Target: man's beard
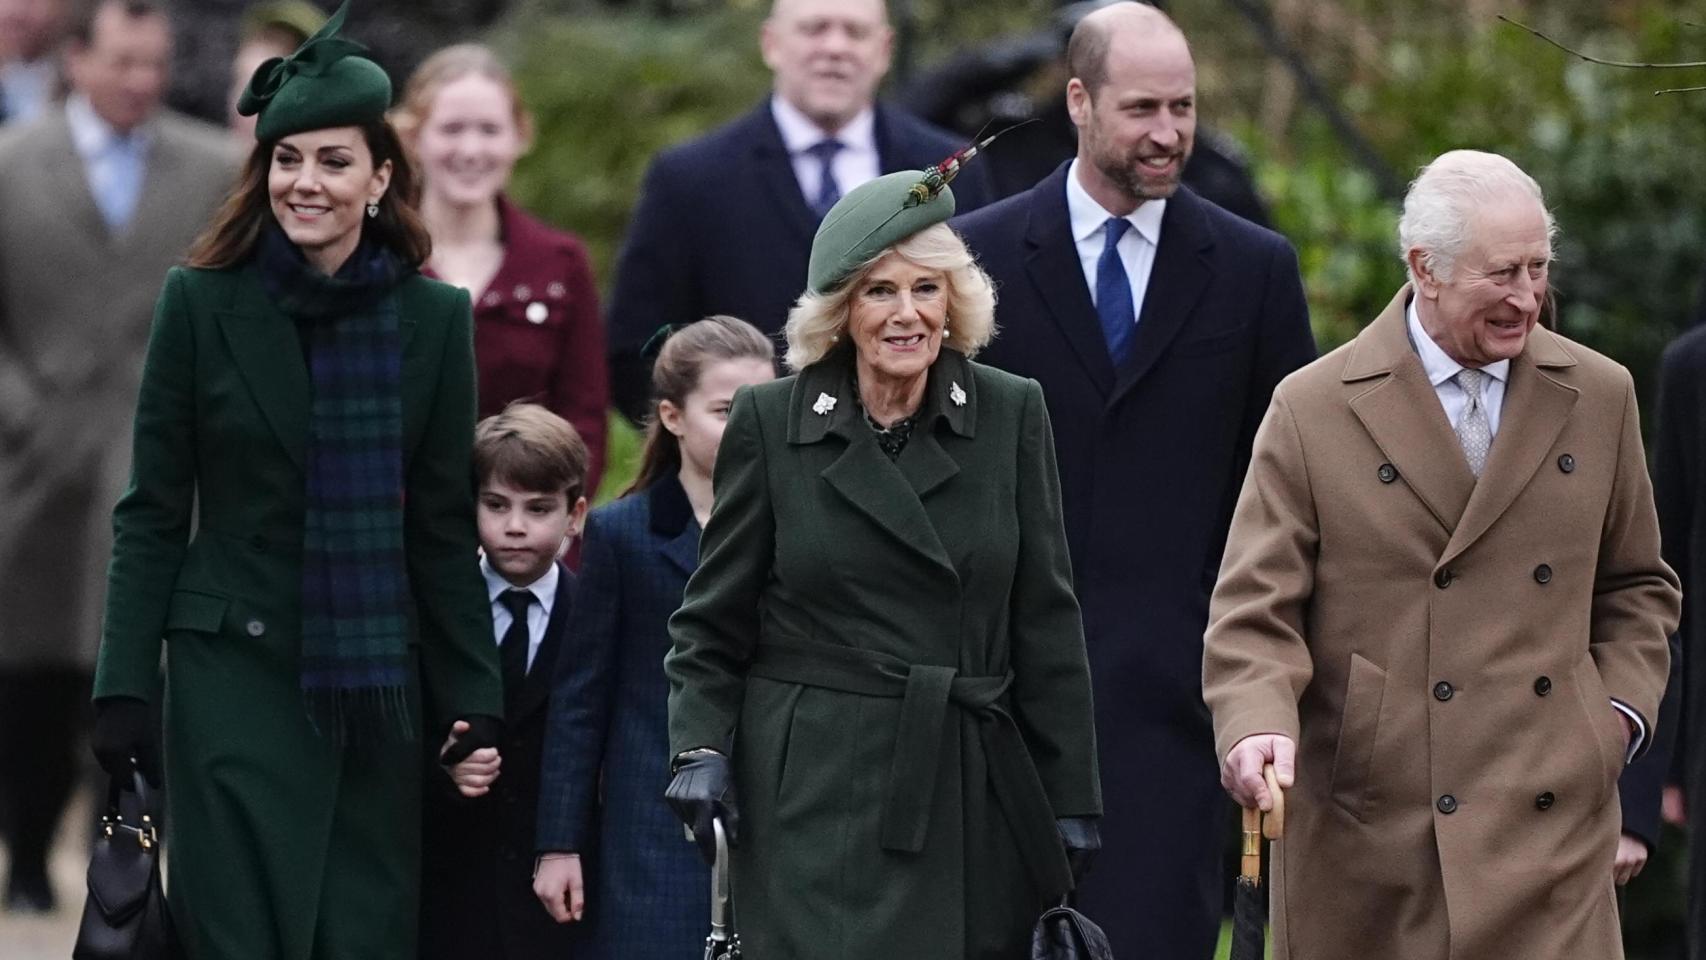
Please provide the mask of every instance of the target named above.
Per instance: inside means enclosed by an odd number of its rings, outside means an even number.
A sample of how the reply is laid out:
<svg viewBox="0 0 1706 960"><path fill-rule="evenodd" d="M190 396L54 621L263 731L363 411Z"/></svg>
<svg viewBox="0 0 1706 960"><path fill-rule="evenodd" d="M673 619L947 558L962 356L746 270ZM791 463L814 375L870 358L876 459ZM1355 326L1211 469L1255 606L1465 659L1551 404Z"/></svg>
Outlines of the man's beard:
<svg viewBox="0 0 1706 960"><path fill-rule="evenodd" d="M1162 179L1144 176L1141 171L1143 155L1134 150L1125 155L1115 156L1099 152L1096 157L1096 165L1107 179L1128 196L1140 202L1150 200L1171 198L1180 184L1184 167L1189 158L1189 151L1181 151L1174 155L1177 161L1173 172Z"/></svg>

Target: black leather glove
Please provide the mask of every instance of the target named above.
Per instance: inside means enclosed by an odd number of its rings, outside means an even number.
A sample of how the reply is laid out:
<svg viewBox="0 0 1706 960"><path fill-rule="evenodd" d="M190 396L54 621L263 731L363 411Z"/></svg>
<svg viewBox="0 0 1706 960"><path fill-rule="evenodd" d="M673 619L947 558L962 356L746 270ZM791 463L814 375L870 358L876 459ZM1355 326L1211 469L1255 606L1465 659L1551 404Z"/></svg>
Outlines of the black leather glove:
<svg viewBox="0 0 1706 960"><path fill-rule="evenodd" d="M152 711L147 701L127 696L112 696L96 699L95 704L96 715L92 737L92 749L102 769L110 776L129 786L133 769L140 772L149 785L158 788L162 781L162 776L158 738Z"/></svg>
<svg viewBox="0 0 1706 960"><path fill-rule="evenodd" d="M1097 854L1102 847L1098 819L1093 817L1069 817L1056 819L1057 829L1063 842L1074 883L1078 883L1088 873Z"/></svg>
<svg viewBox="0 0 1706 960"><path fill-rule="evenodd" d="M503 722L497 718L483 715L470 715L459 719L469 725L469 730L457 736L456 741L440 755L439 762L444 767L452 767L464 760L478 749L498 747L503 730Z"/></svg>
<svg viewBox="0 0 1706 960"><path fill-rule="evenodd" d="M716 848L713 820L719 817L723 822L726 838L731 845L737 842L739 815L730 760L722 754L707 752L685 755L677 762L674 776L665 793L666 803L690 829L702 856L708 864L714 864Z"/></svg>

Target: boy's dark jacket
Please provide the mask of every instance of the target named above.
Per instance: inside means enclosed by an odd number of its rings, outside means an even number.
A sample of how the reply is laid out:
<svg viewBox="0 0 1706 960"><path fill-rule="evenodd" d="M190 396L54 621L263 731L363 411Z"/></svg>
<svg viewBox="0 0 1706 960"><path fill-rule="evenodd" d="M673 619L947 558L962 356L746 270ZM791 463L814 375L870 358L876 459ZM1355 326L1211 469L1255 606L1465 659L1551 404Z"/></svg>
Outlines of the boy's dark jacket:
<svg viewBox="0 0 1706 960"><path fill-rule="evenodd" d="M559 563L560 578L547 627L530 668L515 714L507 717L500 747L502 769L489 794L473 799L462 798L444 776L428 776L424 817L420 952L421 960L462 960L469 957L509 958L568 957L574 941L576 925L558 925L531 892L542 751L552 682L576 590L576 576Z"/></svg>

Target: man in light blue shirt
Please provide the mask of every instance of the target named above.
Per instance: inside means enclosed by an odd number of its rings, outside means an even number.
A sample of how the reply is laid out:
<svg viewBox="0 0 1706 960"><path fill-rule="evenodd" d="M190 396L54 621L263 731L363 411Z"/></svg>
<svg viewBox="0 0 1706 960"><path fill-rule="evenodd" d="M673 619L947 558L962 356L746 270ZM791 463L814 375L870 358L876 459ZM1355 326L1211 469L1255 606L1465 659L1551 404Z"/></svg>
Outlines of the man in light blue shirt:
<svg viewBox="0 0 1706 960"><path fill-rule="evenodd" d="M161 109L171 51L171 26L162 6L152 0L99 0L71 23L64 59L72 90L63 105L50 105L34 119L0 127L0 503L0 716L0 768L29 771L29 777L0 776L0 833L10 857L4 904L13 911L47 910L54 904L45 868L48 845L79 770L74 747L85 721L111 534L111 513L129 470L129 429L153 304L166 270L182 258L231 184L237 163L224 131ZM0 0L1 11L44 0Z"/></svg>
<svg viewBox="0 0 1706 960"><path fill-rule="evenodd" d="M66 0L0 0L0 124L27 122L36 118L50 106L59 92L58 46L63 34L66 17Z"/></svg>

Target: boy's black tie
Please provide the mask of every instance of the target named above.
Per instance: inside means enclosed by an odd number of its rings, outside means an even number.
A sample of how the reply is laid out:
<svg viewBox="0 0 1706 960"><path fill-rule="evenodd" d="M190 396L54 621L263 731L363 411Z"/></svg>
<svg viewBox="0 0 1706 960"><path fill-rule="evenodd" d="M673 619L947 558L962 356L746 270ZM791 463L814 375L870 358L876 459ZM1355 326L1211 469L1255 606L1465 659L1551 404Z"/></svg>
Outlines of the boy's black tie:
<svg viewBox="0 0 1706 960"><path fill-rule="evenodd" d="M512 620L502 639L500 646L500 660L505 699L506 719L510 719L525 682L530 635L528 620L529 610L536 597L531 591L511 589L501 594L500 600L511 614Z"/></svg>

